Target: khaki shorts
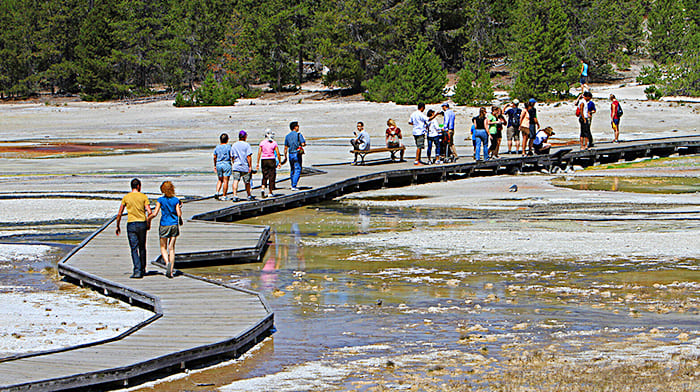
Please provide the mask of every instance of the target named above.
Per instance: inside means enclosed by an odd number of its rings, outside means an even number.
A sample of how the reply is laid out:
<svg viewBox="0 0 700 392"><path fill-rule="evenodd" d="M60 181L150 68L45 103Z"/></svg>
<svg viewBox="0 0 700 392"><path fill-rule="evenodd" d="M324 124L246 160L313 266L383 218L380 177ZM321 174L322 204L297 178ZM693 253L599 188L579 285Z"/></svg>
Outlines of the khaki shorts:
<svg viewBox="0 0 700 392"><path fill-rule="evenodd" d="M510 140L519 141L520 137L520 131L518 128L511 126L510 125L507 129L507 140Z"/></svg>
<svg viewBox="0 0 700 392"><path fill-rule="evenodd" d="M162 238L170 238L179 236L179 226L177 225L171 225L167 226L159 226L159 237Z"/></svg>
<svg viewBox="0 0 700 392"><path fill-rule="evenodd" d="M252 176L251 172L245 172L233 171L232 176L232 180L235 181L242 180L244 183L248 184L251 182Z"/></svg>
<svg viewBox="0 0 700 392"><path fill-rule="evenodd" d="M423 149L425 146L425 135L423 134L419 135L412 135L414 136L416 148L418 148Z"/></svg>
<svg viewBox="0 0 700 392"><path fill-rule="evenodd" d="M528 127L522 127L521 125L520 129L520 133L521 132L523 136L525 136L529 137L529 135L530 131Z"/></svg>

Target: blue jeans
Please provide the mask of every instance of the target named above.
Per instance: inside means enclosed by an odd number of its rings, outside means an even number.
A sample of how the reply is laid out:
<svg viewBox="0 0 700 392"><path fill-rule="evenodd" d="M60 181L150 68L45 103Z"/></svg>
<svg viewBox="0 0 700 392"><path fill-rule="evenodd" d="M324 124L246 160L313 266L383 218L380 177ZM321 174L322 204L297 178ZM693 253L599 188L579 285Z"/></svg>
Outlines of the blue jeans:
<svg viewBox="0 0 700 392"><path fill-rule="evenodd" d="M429 159L431 156L431 152L433 144L435 145L435 156L437 157L441 155L440 142L440 136L436 136L432 137L428 137L428 141L427 156Z"/></svg>
<svg viewBox="0 0 700 392"><path fill-rule="evenodd" d="M146 271L146 236L147 232L146 227L146 222L131 222L127 224L127 234L131 251L131 254L133 266L133 274L138 275L143 275Z"/></svg>
<svg viewBox="0 0 700 392"><path fill-rule="evenodd" d="M289 156L290 171L291 183L292 188L296 188L298 184L299 179L301 175L301 159L297 153L290 153Z"/></svg>
<svg viewBox="0 0 700 392"><path fill-rule="evenodd" d="M479 160L481 156L480 154L482 146L483 145L484 160L489 160L488 151L488 142L489 136L485 129L475 129L474 133L476 145L475 143L475 160Z"/></svg>

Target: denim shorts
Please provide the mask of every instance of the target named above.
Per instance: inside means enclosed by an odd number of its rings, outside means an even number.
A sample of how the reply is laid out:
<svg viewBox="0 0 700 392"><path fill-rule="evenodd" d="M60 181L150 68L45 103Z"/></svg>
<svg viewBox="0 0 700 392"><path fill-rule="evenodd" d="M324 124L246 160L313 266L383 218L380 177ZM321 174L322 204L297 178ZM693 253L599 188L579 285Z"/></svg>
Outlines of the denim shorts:
<svg viewBox="0 0 700 392"><path fill-rule="evenodd" d="M224 162L218 162L216 166L217 176L220 177L230 177L232 173L232 168L231 164Z"/></svg>

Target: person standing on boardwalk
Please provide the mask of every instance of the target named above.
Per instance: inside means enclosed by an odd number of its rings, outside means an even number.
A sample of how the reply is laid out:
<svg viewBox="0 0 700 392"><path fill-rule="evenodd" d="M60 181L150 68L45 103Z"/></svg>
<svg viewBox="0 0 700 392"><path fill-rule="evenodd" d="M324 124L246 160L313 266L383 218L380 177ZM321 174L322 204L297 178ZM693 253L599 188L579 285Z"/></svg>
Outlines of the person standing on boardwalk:
<svg viewBox="0 0 700 392"><path fill-rule="evenodd" d="M398 127L393 119L387 119L387 128L385 132L385 140L387 148L398 148L403 146L402 141L402 136L401 129ZM400 150L400 161L403 162L404 160L404 150Z"/></svg>
<svg viewBox="0 0 700 392"><path fill-rule="evenodd" d="M130 278L142 278L146 273L146 241L147 231L150 227L150 219L147 218L151 213L148 197L141 192L141 183L139 179L135 178L131 182L131 192L124 196L121 202L116 219L116 235L119 236L121 231L120 226L121 218L125 208L127 211L127 234L130 247L133 266L133 272Z"/></svg>
<svg viewBox="0 0 700 392"><path fill-rule="evenodd" d="M265 139L259 145L259 149L257 158L256 171L261 169L261 160L262 162L262 181L261 185L262 191L262 198L271 197L275 189L276 177L276 171L285 161L278 161L278 156L281 160L278 144L274 140L274 133L268 129L265 130ZM269 192L266 196L265 189L266 184L268 186Z"/></svg>
<svg viewBox="0 0 700 392"><path fill-rule="evenodd" d="M285 159L288 159L290 167L291 191L298 191L298 182L300 178L302 169L301 164L301 157L304 153L303 147L305 147L306 143L304 138L299 131L299 125L297 121L292 121L289 126L291 131L285 136L285 146L284 153Z"/></svg>
<svg viewBox="0 0 700 392"><path fill-rule="evenodd" d="M227 196L229 180L232 173L231 147L228 143L229 137L225 132L220 135L220 144L214 149L214 170L218 178L216 189L215 198L222 200L227 200Z"/></svg>
<svg viewBox="0 0 700 392"><path fill-rule="evenodd" d="M474 145L475 152L474 156L475 160L480 161L481 159L481 150L483 145L484 160L489 160L488 149L488 144L489 136L487 131L488 121L486 114L486 108L482 107L479 110L479 115L472 119L473 123L474 129L473 133L475 141L475 147Z"/></svg>
<svg viewBox="0 0 700 392"><path fill-rule="evenodd" d="M412 113L409 119L409 125L413 125L413 134L416 146L416 158L413 165L423 165L420 159L422 149L425 148L425 141L428 130L428 123L439 113L434 113L432 117L426 116L423 112L425 109L425 104L420 102L417 106L417 110Z"/></svg>
<svg viewBox="0 0 700 392"><path fill-rule="evenodd" d="M239 140L231 146L231 154L233 162L232 171L233 182L232 187L233 201L239 201L237 194L238 183L242 178L246 191L248 200L255 200L251 193L252 167L252 150L250 144L246 143L247 135L246 131L242 130L239 133Z"/></svg>
<svg viewBox="0 0 700 392"><path fill-rule="evenodd" d="M488 129L490 140L489 156L496 158L500 158L498 154L502 137L502 127L504 119L502 115L498 106L492 106L491 113L487 115L487 119L489 124Z"/></svg>
<svg viewBox="0 0 700 392"><path fill-rule="evenodd" d="M428 163L431 164L438 163L438 164L442 163L440 159L442 154L441 147L441 138L442 130L439 125L438 121L435 117L435 111L431 109L427 112L427 117L432 119L428 123L428 132L427 136L428 140L428 146L426 152ZM431 160L431 154L433 144L435 147L435 158Z"/></svg>
<svg viewBox="0 0 700 392"><path fill-rule="evenodd" d="M365 151L370 149L371 143L369 133L364 129L364 125L361 121L356 124L357 131L353 132L355 138L351 139L350 142L353 147L355 151ZM354 157L353 165L357 165L358 154L355 152Z"/></svg>
<svg viewBox="0 0 700 392"><path fill-rule="evenodd" d="M523 139L523 155L525 155L525 148L527 144L527 146L528 151L527 155L533 155L533 142L537 132L540 128L540 124L538 120L537 115L536 105L537 101L533 98L528 101L529 105L527 108L529 123L528 136L527 143L524 137Z"/></svg>
<svg viewBox="0 0 700 392"><path fill-rule="evenodd" d="M504 110L505 115L508 117L507 126L507 135L508 153L510 154L514 144L515 150L511 153L517 154L520 147L520 130L519 126L522 110L518 107L519 103L519 99L515 99L510 103L505 105Z"/></svg>
<svg viewBox="0 0 700 392"><path fill-rule="evenodd" d="M452 160L455 161L459 158L454 144L455 124L455 120L456 116L453 110L450 110L449 103L445 102L442 105L444 121L444 126L443 130L446 134L446 151L442 153L447 157L452 153Z"/></svg>
<svg viewBox="0 0 700 392"><path fill-rule="evenodd" d="M593 115L596 111L595 105L592 100L592 95L589 91L585 91L582 95L582 99L577 100L578 110L576 112L580 114L579 118L580 126L580 146L581 150L589 149L594 146L591 127Z"/></svg>
<svg viewBox="0 0 700 392"><path fill-rule="evenodd" d="M179 225L182 215L182 203L175 195L175 189L173 183L169 181L165 181L161 184L160 189L163 195L157 199L155 210L149 216L149 220L155 218L162 210L159 228L160 247L161 255L163 262L166 266L166 276L172 279L175 257L175 253L174 249L176 240L179 235Z"/></svg>
<svg viewBox="0 0 700 392"><path fill-rule="evenodd" d="M620 118L623 112L619 102L613 94L610 94L611 106L611 124L614 134L613 143L619 143L619 130Z"/></svg>

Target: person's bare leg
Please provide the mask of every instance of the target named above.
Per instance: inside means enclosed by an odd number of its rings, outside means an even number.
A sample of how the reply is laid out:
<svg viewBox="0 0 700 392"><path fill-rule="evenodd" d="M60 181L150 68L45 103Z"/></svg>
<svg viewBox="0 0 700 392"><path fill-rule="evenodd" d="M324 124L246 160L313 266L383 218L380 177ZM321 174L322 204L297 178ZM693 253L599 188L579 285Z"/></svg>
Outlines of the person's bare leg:
<svg viewBox="0 0 700 392"><path fill-rule="evenodd" d="M230 177L227 176L223 177L223 192L222 196L225 198L228 192L229 178Z"/></svg>
<svg viewBox="0 0 700 392"><path fill-rule="evenodd" d="M163 262L166 266L166 269L169 264L168 245L168 238L160 238L160 247L161 255Z"/></svg>
<svg viewBox="0 0 700 392"><path fill-rule="evenodd" d="M233 198L236 198L237 196L237 192L239 180L233 180L232 184L231 193Z"/></svg>
<svg viewBox="0 0 700 392"><path fill-rule="evenodd" d="M416 156L415 163L420 162L421 152L421 148L417 148L416 151Z"/></svg>
<svg viewBox="0 0 700 392"><path fill-rule="evenodd" d="M168 239L168 249L169 259L168 270L170 274L170 276L173 276L174 263L175 259L175 244L177 237L172 237Z"/></svg>
<svg viewBox="0 0 700 392"><path fill-rule="evenodd" d="M248 197L250 197L252 196L251 191L251 184L248 182L246 182L244 183L246 192Z"/></svg>
<svg viewBox="0 0 700 392"><path fill-rule="evenodd" d="M219 192L220 194L223 183L223 177L218 177L217 183L216 186L216 190L215 195L219 195Z"/></svg>

